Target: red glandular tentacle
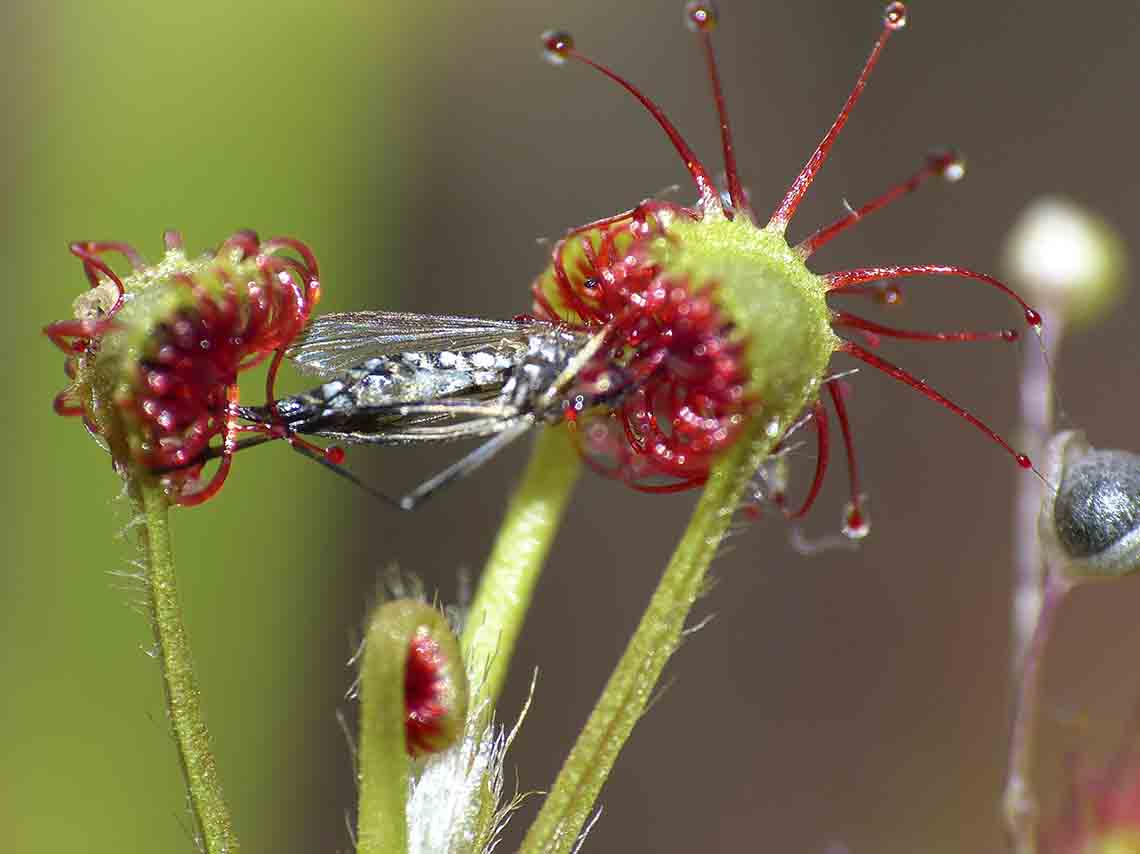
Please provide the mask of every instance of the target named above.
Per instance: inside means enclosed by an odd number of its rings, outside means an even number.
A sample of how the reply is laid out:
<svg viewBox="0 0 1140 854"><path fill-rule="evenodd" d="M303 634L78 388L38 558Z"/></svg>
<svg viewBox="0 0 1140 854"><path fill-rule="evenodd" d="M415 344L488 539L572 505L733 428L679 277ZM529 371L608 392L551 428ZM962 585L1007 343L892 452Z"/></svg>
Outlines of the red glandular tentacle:
<svg viewBox="0 0 1140 854"><path fill-rule="evenodd" d="M232 234L217 251L232 255L212 266L208 273L181 273L173 278L189 289L189 298L174 315L154 325L139 360L133 390L118 397L115 404L133 422L139 438L134 444L137 463L163 475L173 501L182 504L199 504L216 494L228 476L240 426L235 415L238 373L274 356L266 389L272 402L273 378L285 348L305 325L321 293L316 261L306 245L290 238L277 238L261 243L253 231ZM113 318L125 299L125 286L99 255L111 251L122 253L137 271L143 260L128 245L108 242L74 243L70 250L81 259L92 288L108 280L120 291L117 301L104 316L96 320L61 321L44 329L54 343L72 356L90 353L115 322ZM216 438L221 438L220 465L203 485L201 459ZM227 266L236 251L243 260L256 258L257 272L237 281ZM84 414L84 408L68 390L56 397L55 410L64 415ZM181 236L172 232L164 236L168 250L181 249ZM262 428L276 436L286 433L274 425Z"/></svg>
<svg viewBox="0 0 1140 854"><path fill-rule="evenodd" d="M743 347L727 342L728 327L708 292L693 295L686 285L656 280L611 321L614 341L624 342L625 351L606 354L606 358L624 359L627 378L633 388L616 410L628 455L620 455L612 475L634 486L656 491L687 488L706 480L714 457L738 435L746 404L743 390L747 379L742 365ZM676 479L678 483L656 483L660 478Z"/></svg>

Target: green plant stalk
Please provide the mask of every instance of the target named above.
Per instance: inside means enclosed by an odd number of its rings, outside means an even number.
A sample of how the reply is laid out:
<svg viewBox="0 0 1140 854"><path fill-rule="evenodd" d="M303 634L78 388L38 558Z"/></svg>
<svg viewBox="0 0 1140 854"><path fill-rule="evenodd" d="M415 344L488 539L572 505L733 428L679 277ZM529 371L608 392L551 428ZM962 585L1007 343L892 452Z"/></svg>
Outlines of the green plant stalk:
<svg viewBox="0 0 1140 854"><path fill-rule="evenodd" d="M382 604L372 613L361 657L359 680L359 736L356 756L359 788L357 854L400 854L407 851L416 828L409 826L410 755L422 756L444 751L463 738L467 721L468 685L458 643L443 613L420 599L397 599ZM425 666L434 670L430 709L425 706L417 688L409 692L409 685L425 677ZM414 654L418 675L408 682Z"/></svg>
<svg viewBox="0 0 1140 854"><path fill-rule="evenodd" d="M210 736L201 710L199 690L194 672L190 641L183 622L177 588L168 517L168 500L160 487L147 474L133 473L127 488L143 516L139 537L145 568L153 630L158 652L168 713L188 791L190 807L207 854L236 854L239 848L210 745Z"/></svg>
<svg viewBox="0 0 1140 854"><path fill-rule="evenodd" d="M387 621L374 617L368 632L361 666L359 740L357 751L359 791L358 808L357 854L403 854L408 848L406 809L409 780L409 761L406 754L404 718L405 700L403 688L408 645L412 629L399 619Z"/></svg>
<svg viewBox="0 0 1140 854"><path fill-rule="evenodd" d="M442 658L457 670L455 691L441 703L453 711L457 724L448 740L453 741L461 735L466 713L467 690L457 644L444 617L438 610L418 600L402 599L388 602L376 609L370 621L363 651L360 676L360 707L359 740L357 755L359 788L357 854L401 854L408 850L407 802L409 789L409 759L407 749L407 707L405 691L409 644L422 631L440 646Z"/></svg>
<svg viewBox="0 0 1140 854"><path fill-rule="evenodd" d="M462 634L461 644L474 697L469 706L473 713L490 715L503 687L514 648L520 633L536 585L581 468L581 462L565 425L541 428L522 480L511 499L483 573Z"/></svg>
<svg viewBox="0 0 1140 854"><path fill-rule="evenodd" d="M686 618L703 588L706 572L721 543L749 480L771 449L774 440L757 433L743 438L715 467L686 530L636 630L556 780L520 851L529 854L572 851L576 844L601 789L631 731L647 705L664 666L681 641Z"/></svg>

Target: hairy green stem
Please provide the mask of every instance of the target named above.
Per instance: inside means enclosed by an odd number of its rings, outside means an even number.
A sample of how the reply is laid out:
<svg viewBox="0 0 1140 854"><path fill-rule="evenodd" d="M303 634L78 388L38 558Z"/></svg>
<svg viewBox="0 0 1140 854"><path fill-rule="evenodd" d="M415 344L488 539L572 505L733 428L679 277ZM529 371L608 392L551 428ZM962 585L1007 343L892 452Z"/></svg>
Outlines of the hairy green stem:
<svg viewBox="0 0 1140 854"><path fill-rule="evenodd" d="M189 638L183 622L177 589L168 518L168 501L161 488L146 475L136 474L129 483L129 491L142 513L143 521L139 537L145 567L152 623L162 675L168 715L177 747L188 791L190 807L206 854L236 854L239 848L210 745L209 733L201 710L199 690L194 672Z"/></svg>
<svg viewBox="0 0 1140 854"><path fill-rule="evenodd" d="M404 606L405 602L396 602L380 608L369 626L361 663L359 736L357 750L359 792L358 803L357 854L402 854L407 851L406 805L409 781L409 761L406 754L404 677L409 643L414 627L404 618L393 619L385 609L393 605Z"/></svg>
<svg viewBox="0 0 1140 854"><path fill-rule="evenodd" d="M526 854L573 851L601 789L631 731L645 709L664 666L681 641L687 616L703 588L706 572L719 547L750 478L771 449L773 439L743 439L716 465L686 530L636 630L556 780L521 849Z"/></svg>
<svg viewBox="0 0 1140 854"><path fill-rule="evenodd" d="M513 650L519 636L536 585L581 468L579 457L565 426L541 428L523 478L512 497L489 558L484 568L462 637L464 658L474 694L470 708L490 715L505 682Z"/></svg>

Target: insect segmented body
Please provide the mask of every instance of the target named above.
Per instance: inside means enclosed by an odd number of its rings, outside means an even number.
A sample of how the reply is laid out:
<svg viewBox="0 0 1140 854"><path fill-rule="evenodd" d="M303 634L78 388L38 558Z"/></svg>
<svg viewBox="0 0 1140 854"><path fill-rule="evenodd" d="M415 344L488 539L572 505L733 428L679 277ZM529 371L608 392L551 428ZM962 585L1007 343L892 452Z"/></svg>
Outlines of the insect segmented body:
<svg viewBox="0 0 1140 854"><path fill-rule="evenodd" d="M858 221L938 175L953 182L963 175L963 160L951 151L933 152L913 175L794 245L786 239L787 227L845 123L890 35L906 25L906 8L896 1L887 7L881 34L842 110L766 224L760 225L740 182L710 35L717 17L708 3L687 5L687 22L701 37L721 128L728 191L722 193L661 108L619 75L577 51L570 35L553 31L542 36L546 57L557 65L572 59L598 70L632 94L664 130L692 177L699 198L693 207L650 199L631 209L572 230L553 247L550 266L531 285L533 321L519 321L507 334L493 322L378 313L319 320L291 353L302 367L348 371L314 392L277 404L288 430L376 444L448 440L465 436L494 436L493 440L443 474L448 478L468 470L534 423L571 420L584 457L592 466L643 491L674 491L702 484L720 453L759 423L770 453L779 451L794 428L812 422L818 433L818 463L805 501L791 516L806 514L822 486L830 443L821 392L826 389L842 430L851 490L843 532L856 539L869 531L842 389L827 372L833 354L841 351L908 385L981 429L1026 467L1032 465L983 422L917 378L871 351L886 337L923 341L1018 340L1017 330L929 332L893 328L829 306L830 295L873 295L889 305L900 299L895 280L910 276L946 276L977 280L1015 299L1033 328L1041 318L1004 284L985 274L947 265L869 267L818 275L806 268L809 255ZM457 372L460 359L486 359L489 370L480 380L466 360ZM270 410L244 409L243 416L267 424ZM546 323L537 333L525 323ZM440 485L435 477L421 489Z"/></svg>
<svg viewBox="0 0 1140 854"><path fill-rule="evenodd" d="M539 423L556 423L585 409L608 406L630 390L629 374L612 368L588 368L605 335L591 336L536 319L500 321L388 312L357 312L318 316L288 352L289 358L303 370L327 377L319 387L264 407L236 407L236 414L253 423L350 443L397 445L448 442L466 438L491 438L472 453L404 497L399 504L408 509L449 481L478 467L498 450Z"/></svg>
<svg viewBox="0 0 1140 854"><path fill-rule="evenodd" d="M445 399L481 401L495 395L507 381L518 360L514 352L502 352L497 348L485 348L472 352L407 352L394 355L373 357L345 371L343 375L306 392L277 401L273 409L284 425L294 432L327 436L373 444L402 444L401 438L391 432L399 422L408 420L399 414L400 407ZM275 414L269 407L239 407L239 413L249 420L271 422Z"/></svg>
<svg viewBox="0 0 1140 854"><path fill-rule="evenodd" d="M241 425L235 413L238 374L272 357L267 383L268 400L273 400L273 382L286 346L306 324L321 291L316 260L304 244L286 237L261 242L253 232L241 231L228 238L213 255L187 259L177 232L166 233L166 257L150 267L126 244L82 243L71 248L83 261L92 289L76 302L77 319L50 324L44 332L68 354L68 372L74 383L56 398L57 413L83 416L91 432L111 447L117 461L129 459L150 472L162 472L172 502L197 505L216 493L226 478L239 433L251 430L284 435L280 426ZM130 275L120 278L100 257L111 250L121 252L133 267ZM202 458L217 439L221 463L209 480L202 480Z"/></svg>

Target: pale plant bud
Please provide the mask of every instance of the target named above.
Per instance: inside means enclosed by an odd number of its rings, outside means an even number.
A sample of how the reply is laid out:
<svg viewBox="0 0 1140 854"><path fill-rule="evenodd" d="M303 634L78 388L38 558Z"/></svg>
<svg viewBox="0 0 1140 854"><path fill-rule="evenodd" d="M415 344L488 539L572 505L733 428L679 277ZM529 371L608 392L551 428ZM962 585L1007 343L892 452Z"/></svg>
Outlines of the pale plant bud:
<svg viewBox="0 0 1140 854"><path fill-rule="evenodd" d="M1029 299L1063 314L1066 325L1085 326L1101 318L1122 296L1127 266L1124 242L1114 228L1101 218L1069 200L1059 197L1042 197L1029 205L1010 231L1005 248L1005 265L1008 277Z"/></svg>

